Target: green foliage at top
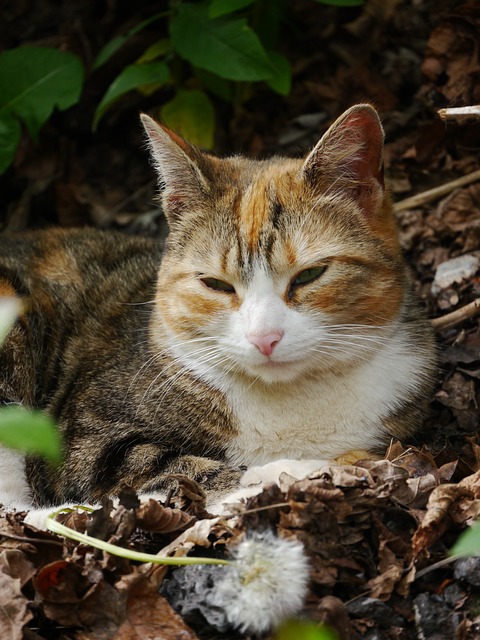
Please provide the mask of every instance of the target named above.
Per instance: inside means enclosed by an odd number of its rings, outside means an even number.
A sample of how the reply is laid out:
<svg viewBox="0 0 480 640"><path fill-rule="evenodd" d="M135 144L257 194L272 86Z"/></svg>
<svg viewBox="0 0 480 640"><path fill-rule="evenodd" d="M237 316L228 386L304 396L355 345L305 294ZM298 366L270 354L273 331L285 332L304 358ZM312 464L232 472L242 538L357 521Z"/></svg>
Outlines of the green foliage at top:
<svg viewBox="0 0 480 640"><path fill-rule="evenodd" d="M211 18L216 18L223 15L229 14L254 4L255 0L211 0L209 7L209 14Z"/></svg>
<svg viewBox="0 0 480 640"><path fill-rule="evenodd" d="M180 56L191 63L227 79L237 81L258 81L273 77L275 70L257 35L249 26L245 18L211 18L208 6L186 3L180 4L172 20L170 30L173 46Z"/></svg>
<svg viewBox="0 0 480 640"><path fill-rule="evenodd" d="M289 61L280 50L283 30L288 23L289 0L170 0L168 8L145 18L125 33L116 36L102 48L92 66L92 72L104 65L132 38L147 28L158 28L165 36L152 44L136 59L131 60L106 89L93 117L93 129L97 127L105 113L126 93L136 91L148 96L164 86L174 95L170 100L159 104L158 112L183 135L207 148L212 147L214 139L215 117L211 96L240 103L252 94L251 83L264 82L274 91L287 96L291 87L291 70ZM23 122L33 139L55 109L64 110L78 102L83 83L83 68L78 56L49 48L27 46L3 52L0 56L0 174L11 164L20 138ZM316 2L343 7L360 5L365 0L310 0Z"/></svg>
<svg viewBox="0 0 480 640"><path fill-rule="evenodd" d="M273 90L283 95L289 94L291 83L290 63L279 51L269 49L259 33L278 33L278 23L283 17L282 11L257 12L258 7L264 8L273 2L279 7L284 7L284 0L211 0L203 2L187 2L173 3L170 12L153 16L122 36L116 38L101 51L94 66L102 64L131 37L158 19L168 19L168 37L153 44L135 61L123 70L108 89L95 114L94 122L96 126L108 108L125 93L134 89L146 93L167 85L176 88L176 95L159 110L166 124L173 127L188 139L206 148L213 147L215 125L214 110L209 93L226 100L238 99L240 93L232 88L240 83L265 81ZM158 65L156 82L145 82L147 66ZM190 79L185 80L186 62L190 68Z"/></svg>
<svg viewBox="0 0 480 640"><path fill-rule="evenodd" d="M342 7L346 7L361 6L364 2L364 0L314 0L317 2L328 5Z"/></svg>
<svg viewBox="0 0 480 640"><path fill-rule="evenodd" d="M12 161L21 134L20 119L26 125L32 137L36 138L40 128L51 115L55 108L66 110L78 101L83 83L83 66L75 55L48 48L27 46L5 51L0 55L0 174L4 171Z"/></svg>

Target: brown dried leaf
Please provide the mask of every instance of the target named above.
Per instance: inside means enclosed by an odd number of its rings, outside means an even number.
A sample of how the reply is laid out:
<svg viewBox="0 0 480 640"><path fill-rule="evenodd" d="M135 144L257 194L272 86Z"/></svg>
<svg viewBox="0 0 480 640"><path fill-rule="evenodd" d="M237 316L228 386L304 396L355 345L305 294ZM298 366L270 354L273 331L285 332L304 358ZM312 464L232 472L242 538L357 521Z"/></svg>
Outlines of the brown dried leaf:
<svg viewBox="0 0 480 640"><path fill-rule="evenodd" d="M329 480L334 486L346 488L349 487L373 487L375 482L366 468L358 466L327 465L319 471L321 477ZM311 478L317 477L315 474L309 474Z"/></svg>
<svg viewBox="0 0 480 640"><path fill-rule="evenodd" d="M149 532L164 533L180 532L193 525L195 521L195 517L179 509L174 509L165 507L155 500L150 499L146 502L143 502L136 511L137 522L137 526Z"/></svg>
<svg viewBox="0 0 480 640"><path fill-rule="evenodd" d="M73 627L96 629L111 633L120 625L124 618L123 600L118 591L104 579L101 570L88 571L88 575L83 575L81 568L77 565L69 562L65 568L59 571L57 583L49 588L43 599L43 609L46 616L50 619L68 628Z"/></svg>
<svg viewBox="0 0 480 640"><path fill-rule="evenodd" d="M28 600L21 592L20 581L10 576L2 571L0 571L0 637L4 640L22 640L23 636L22 628L32 618L32 614L28 609Z"/></svg>
<svg viewBox="0 0 480 640"><path fill-rule="evenodd" d="M34 566L20 550L16 549L5 549L0 555L0 564L2 571L11 577L20 580L20 586L22 587L32 578L36 571Z"/></svg>
<svg viewBox="0 0 480 640"><path fill-rule="evenodd" d="M198 640L196 635L175 612L164 597L159 594L157 588L144 576L136 576L134 580L126 580L118 585L121 592L124 583L128 584L125 590L125 619L115 633L108 637L112 640ZM80 636L77 640L101 640L98 635L93 636Z"/></svg>
<svg viewBox="0 0 480 640"><path fill-rule="evenodd" d="M209 514L206 509L206 494L202 487L194 480L183 474L169 474L168 477L177 481L178 485L177 496L178 497L181 509L190 513L199 519L207 518Z"/></svg>
<svg viewBox="0 0 480 640"><path fill-rule="evenodd" d="M427 511L421 524L413 536L412 545L413 552L415 557L431 546L442 535L449 523L449 520L454 512L452 508L455 503L462 500L464 505L469 502L480 499L480 470L474 474L465 478L457 484L446 484L438 486L432 491L427 504Z"/></svg>
<svg viewBox="0 0 480 640"><path fill-rule="evenodd" d="M380 574L371 579L367 583L367 588L372 598L377 598L381 600L388 600L403 575L403 568L398 562L393 564Z"/></svg>
<svg viewBox="0 0 480 640"><path fill-rule="evenodd" d="M335 630L339 638L345 640L349 640L354 637L348 613L343 602L338 598L334 596L325 596L319 602L313 615L315 619L328 625Z"/></svg>
<svg viewBox="0 0 480 640"><path fill-rule="evenodd" d="M195 524L181 534L171 543L158 552L158 556L172 556L179 557L186 556L191 549L197 545L203 547L210 547L211 543L209 539L209 535L213 527L220 518L198 520Z"/></svg>
<svg viewBox="0 0 480 640"><path fill-rule="evenodd" d="M28 599L22 594L21 589L35 573L35 569L20 550L8 549L0 552L0 637L4 640L21 640L23 636L22 627L33 617L28 608Z"/></svg>

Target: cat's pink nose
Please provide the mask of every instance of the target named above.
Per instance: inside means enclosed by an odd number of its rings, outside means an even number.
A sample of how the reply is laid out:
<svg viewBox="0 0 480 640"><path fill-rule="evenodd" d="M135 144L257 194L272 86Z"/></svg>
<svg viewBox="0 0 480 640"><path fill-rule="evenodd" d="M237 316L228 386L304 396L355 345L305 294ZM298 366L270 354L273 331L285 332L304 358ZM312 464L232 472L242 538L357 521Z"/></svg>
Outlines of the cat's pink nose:
<svg viewBox="0 0 480 640"><path fill-rule="evenodd" d="M267 356L271 355L275 347L280 341L283 335L283 331L276 331L268 334L260 335L251 333L247 334L247 338L250 343L254 344L263 355Z"/></svg>

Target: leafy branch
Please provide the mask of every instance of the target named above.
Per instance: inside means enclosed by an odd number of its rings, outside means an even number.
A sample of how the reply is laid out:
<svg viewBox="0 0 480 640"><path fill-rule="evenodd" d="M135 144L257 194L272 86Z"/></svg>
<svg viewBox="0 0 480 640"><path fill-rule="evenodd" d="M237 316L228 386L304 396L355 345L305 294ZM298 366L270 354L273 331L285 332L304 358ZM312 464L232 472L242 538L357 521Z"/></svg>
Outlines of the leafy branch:
<svg viewBox="0 0 480 640"><path fill-rule="evenodd" d="M169 99L158 106L159 115L166 125L175 129L193 143L205 148L214 146L215 112L211 96L237 102L250 93L250 84L263 82L280 95L289 95L292 80L290 63L277 44L283 40L283 30L288 22L288 2L284 0L170 0L169 9L149 16L127 32L116 36L101 49L92 66L92 73L105 64L136 35L145 30L154 28L166 35L147 47L139 57L130 61L107 88L93 115L93 130L97 127L105 113L125 94L134 91L149 95L162 88L168 88ZM78 103L84 82L84 67L76 55L44 47L26 46L2 52L0 56L0 175L13 161L24 124L34 140L55 109L65 110ZM316 2L341 7L361 5L364 0L311 0Z"/></svg>

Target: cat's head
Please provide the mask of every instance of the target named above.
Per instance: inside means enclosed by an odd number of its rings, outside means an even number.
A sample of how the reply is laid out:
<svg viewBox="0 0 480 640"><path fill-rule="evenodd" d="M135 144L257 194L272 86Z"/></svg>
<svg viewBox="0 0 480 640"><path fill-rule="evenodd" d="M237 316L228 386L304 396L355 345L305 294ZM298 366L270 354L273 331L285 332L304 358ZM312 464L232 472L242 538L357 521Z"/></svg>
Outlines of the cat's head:
<svg viewBox="0 0 480 640"><path fill-rule="evenodd" d="M157 320L169 337L171 350L187 365L208 377L209 372L246 376L269 383L290 381L307 372L341 368L370 357L381 345L382 331L396 319L403 302L405 276L392 208L382 180L383 131L376 111L370 105L356 105L343 114L304 159L275 158L258 162L241 156L220 159L200 151L147 116L142 116L159 181L163 208L171 229L166 252L160 269L156 296Z"/></svg>

